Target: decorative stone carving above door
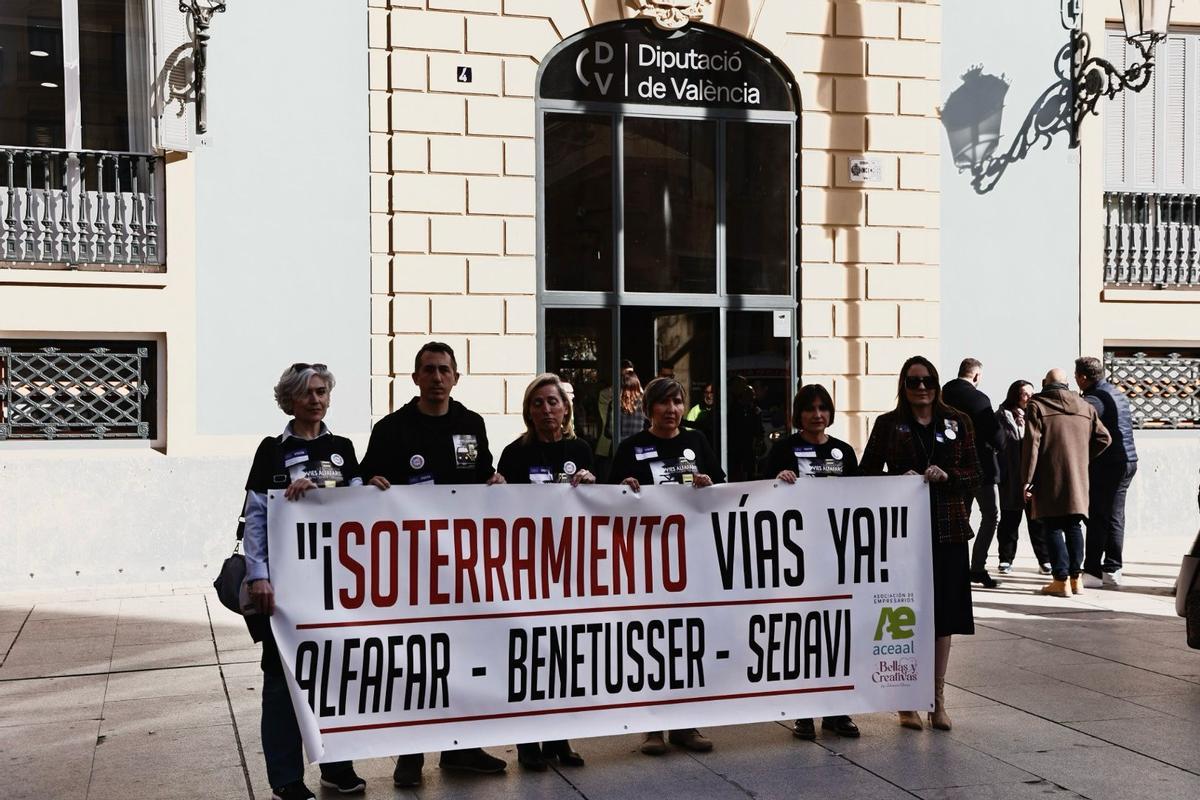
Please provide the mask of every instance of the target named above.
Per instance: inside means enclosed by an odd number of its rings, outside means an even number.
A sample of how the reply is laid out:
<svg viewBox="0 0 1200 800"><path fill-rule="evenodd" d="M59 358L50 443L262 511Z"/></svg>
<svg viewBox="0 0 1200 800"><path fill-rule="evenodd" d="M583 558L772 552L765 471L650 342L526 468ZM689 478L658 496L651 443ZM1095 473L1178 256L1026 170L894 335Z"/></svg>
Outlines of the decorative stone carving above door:
<svg viewBox="0 0 1200 800"><path fill-rule="evenodd" d="M713 4L713 0L629 0L630 5L635 7L640 15L652 19L658 27L669 30L678 29L692 21L700 20Z"/></svg>

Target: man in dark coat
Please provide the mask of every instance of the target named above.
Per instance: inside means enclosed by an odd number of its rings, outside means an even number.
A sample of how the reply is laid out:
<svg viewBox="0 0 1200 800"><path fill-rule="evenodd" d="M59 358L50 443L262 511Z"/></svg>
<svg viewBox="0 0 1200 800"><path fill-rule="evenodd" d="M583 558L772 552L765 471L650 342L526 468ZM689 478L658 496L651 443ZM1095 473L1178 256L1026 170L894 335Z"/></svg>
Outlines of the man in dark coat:
<svg viewBox="0 0 1200 800"><path fill-rule="evenodd" d="M997 530L998 512L996 485L999 481L997 453L1003 446L1003 436L988 396L977 388L982 376L982 362L973 358L964 358L960 365L957 378L943 386L943 399L948 405L965 414L971 419L975 435L975 443L982 474L982 482L972 498L979 506L982 517L980 528L974 542L971 561L971 580L992 589L1000 583L990 577L986 569L987 554Z"/></svg>
<svg viewBox="0 0 1200 800"><path fill-rule="evenodd" d="M1083 593L1079 579L1083 557L1083 538L1081 522L1089 512L1089 479L1088 464L1109 446L1111 440L1093 407L1081 397L1068 389L1064 370L1052 369L1043 381L1043 391L1031 398L1026 410L1026 431L1022 446L1022 474L1027 498L1032 500L1031 517L1043 523L1047 545L1051 553L1053 580L1041 589L1042 593L1063 597Z"/></svg>
<svg viewBox="0 0 1200 800"><path fill-rule="evenodd" d="M1104 379L1102 363L1094 357L1082 357L1075 361L1075 378L1086 401L1092 405L1112 440L1112 444L1089 466L1090 494L1084 565L1083 586L1093 588L1118 588L1121 580L1126 494L1138 467L1138 458L1134 442L1132 420L1129 403L1124 394Z"/></svg>

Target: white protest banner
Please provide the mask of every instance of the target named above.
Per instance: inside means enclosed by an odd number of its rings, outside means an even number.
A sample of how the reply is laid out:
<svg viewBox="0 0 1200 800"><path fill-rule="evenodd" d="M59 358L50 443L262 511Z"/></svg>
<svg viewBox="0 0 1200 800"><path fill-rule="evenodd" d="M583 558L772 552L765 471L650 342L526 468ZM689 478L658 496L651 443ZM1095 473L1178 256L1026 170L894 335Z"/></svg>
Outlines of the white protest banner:
<svg viewBox="0 0 1200 800"><path fill-rule="evenodd" d="M272 622L309 758L326 761L501 744L837 714L932 707L934 633L928 488L919 477L801 479L794 486L768 481L710 487L654 486L635 494L621 486L447 486L321 489L294 503L269 494L269 564L278 604Z"/></svg>

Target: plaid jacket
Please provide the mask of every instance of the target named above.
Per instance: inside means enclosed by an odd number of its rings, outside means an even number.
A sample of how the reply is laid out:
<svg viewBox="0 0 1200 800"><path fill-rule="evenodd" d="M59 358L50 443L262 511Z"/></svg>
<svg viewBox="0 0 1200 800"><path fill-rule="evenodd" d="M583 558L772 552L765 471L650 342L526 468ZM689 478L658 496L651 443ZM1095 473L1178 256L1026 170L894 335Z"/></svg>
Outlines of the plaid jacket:
<svg viewBox="0 0 1200 800"><path fill-rule="evenodd" d="M974 432L969 417L952 410L946 417L935 415L934 430L940 434L948 429L955 432L954 438L947 436L940 442L935 442L931 462L944 470L950 476L948 481L930 485L933 520L933 534L939 543L964 543L974 536L969 519L969 502L983 480L974 441ZM924 455L910 427L915 423L893 410L876 419L860 463L860 475L900 475L910 470L920 473L924 471Z"/></svg>

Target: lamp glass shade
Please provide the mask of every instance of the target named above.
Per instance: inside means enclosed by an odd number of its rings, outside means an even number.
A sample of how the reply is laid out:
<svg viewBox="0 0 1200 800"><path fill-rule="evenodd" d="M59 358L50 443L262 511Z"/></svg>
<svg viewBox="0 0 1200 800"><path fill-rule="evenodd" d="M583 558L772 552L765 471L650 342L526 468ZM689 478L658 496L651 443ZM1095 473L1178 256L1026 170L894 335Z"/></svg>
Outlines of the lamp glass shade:
<svg viewBox="0 0 1200 800"><path fill-rule="evenodd" d="M1139 40L1149 39L1154 40L1163 38L1167 35L1173 0L1120 0L1126 36L1128 39Z"/></svg>

